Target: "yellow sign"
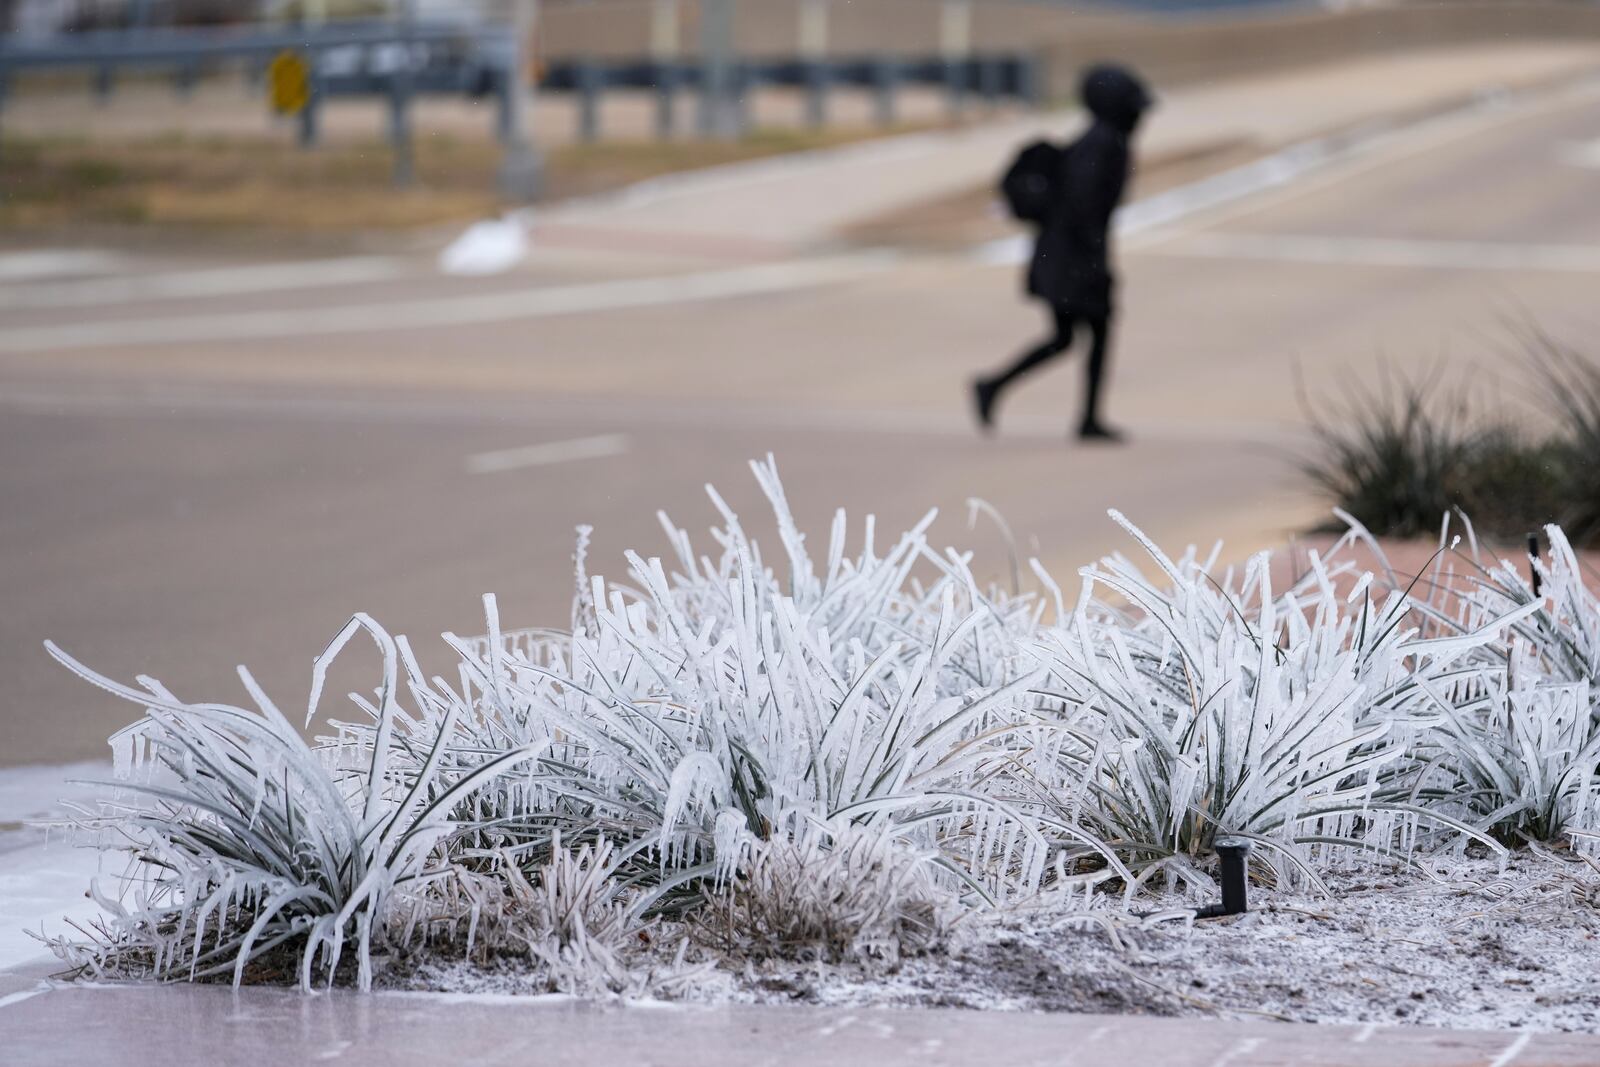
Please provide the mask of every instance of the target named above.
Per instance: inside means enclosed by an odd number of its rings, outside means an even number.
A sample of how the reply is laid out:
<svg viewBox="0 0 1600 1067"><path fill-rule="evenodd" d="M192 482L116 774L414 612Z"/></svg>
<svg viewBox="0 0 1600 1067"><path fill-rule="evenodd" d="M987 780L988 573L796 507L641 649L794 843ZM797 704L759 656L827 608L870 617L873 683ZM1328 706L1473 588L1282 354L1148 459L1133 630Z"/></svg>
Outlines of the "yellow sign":
<svg viewBox="0 0 1600 1067"><path fill-rule="evenodd" d="M311 95L311 72L306 59L298 52L287 50L275 55L268 68L268 81L272 106L275 111L284 114L297 114L308 105Z"/></svg>

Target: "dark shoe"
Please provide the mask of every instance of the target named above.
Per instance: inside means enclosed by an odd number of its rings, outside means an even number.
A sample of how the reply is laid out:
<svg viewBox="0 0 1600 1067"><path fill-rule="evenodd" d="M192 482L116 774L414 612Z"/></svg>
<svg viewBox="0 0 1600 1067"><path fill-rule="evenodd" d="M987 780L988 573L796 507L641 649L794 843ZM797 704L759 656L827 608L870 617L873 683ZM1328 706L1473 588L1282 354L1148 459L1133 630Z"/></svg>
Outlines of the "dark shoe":
<svg viewBox="0 0 1600 1067"><path fill-rule="evenodd" d="M978 378L972 384L972 393L976 416L982 432L987 434L992 432L994 427L993 414L994 404L998 394L998 387L986 379Z"/></svg>
<svg viewBox="0 0 1600 1067"><path fill-rule="evenodd" d="M1099 444L1120 444L1125 442L1125 436L1119 431L1106 426L1096 420L1087 420L1080 427L1078 434L1080 441Z"/></svg>

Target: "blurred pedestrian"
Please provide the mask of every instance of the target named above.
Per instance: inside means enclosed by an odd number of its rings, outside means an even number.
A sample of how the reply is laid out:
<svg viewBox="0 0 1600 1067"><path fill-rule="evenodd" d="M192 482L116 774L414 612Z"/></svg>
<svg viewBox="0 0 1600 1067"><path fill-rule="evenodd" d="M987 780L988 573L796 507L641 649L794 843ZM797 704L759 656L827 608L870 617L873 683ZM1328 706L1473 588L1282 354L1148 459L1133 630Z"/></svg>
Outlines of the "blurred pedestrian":
<svg viewBox="0 0 1600 1067"><path fill-rule="evenodd" d="M1153 100L1143 82L1129 70L1113 65L1098 65L1085 72L1081 86L1082 101L1093 119L1089 129L1065 148L1042 142L1025 148L1002 181L1002 190L1015 214L1039 228L1027 279L1027 292L1047 304L1053 320L1053 335L998 374L974 380L972 388L978 421L985 432L992 428L996 404L1003 389L1021 376L1067 351L1080 324L1087 328L1090 339L1083 412L1078 431L1080 440L1118 442L1122 436L1101 419L1101 404L1114 310L1114 280L1109 261L1110 220L1122 197L1131 165L1130 139Z"/></svg>

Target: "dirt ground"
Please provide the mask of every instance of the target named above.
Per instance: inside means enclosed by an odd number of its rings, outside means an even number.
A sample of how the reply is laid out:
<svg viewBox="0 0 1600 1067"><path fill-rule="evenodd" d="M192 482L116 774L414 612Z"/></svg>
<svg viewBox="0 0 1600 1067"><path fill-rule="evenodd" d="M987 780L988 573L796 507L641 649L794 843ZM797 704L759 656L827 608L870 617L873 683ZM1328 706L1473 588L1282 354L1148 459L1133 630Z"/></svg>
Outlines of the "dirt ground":
<svg viewBox="0 0 1600 1067"><path fill-rule="evenodd" d="M1328 891L1254 889L1249 913L1197 923L1160 915L1162 907L1195 907L1194 898L1156 900L1146 921L1114 911L1039 908L966 921L944 950L883 967L795 961L719 964L691 951L688 970L665 976L650 993L691 1002L935 1008L1206 1017L1328 1023L1600 1032L1600 983L1591 964L1600 946L1600 864L1565 852L1515 853L1505 864L1488 857L1423 860L1416 870L1389 870L1363 865L1329 875ZM523 963L508 961L495 967L435 962L388 976L391 989L523 994L548 991Z"/></svg>

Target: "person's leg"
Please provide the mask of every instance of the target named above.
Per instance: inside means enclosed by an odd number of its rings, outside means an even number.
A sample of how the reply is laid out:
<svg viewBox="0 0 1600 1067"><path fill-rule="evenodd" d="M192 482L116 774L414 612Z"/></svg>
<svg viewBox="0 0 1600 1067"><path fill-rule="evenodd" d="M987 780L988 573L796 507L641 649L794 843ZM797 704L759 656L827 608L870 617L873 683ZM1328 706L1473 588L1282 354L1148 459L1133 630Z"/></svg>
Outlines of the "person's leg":
<svg viewBox="0 0 1600 1067"><path fill-rule="evenodd" d="M1054 332L1047 340L1026 352L1010 366L994 377L977 379L972 385L980 424L986 429L992 427L994 406L1001 390L1012 382L1066 351L1070 346L1075 323L1074 316L1058 308L1052 308Z"/></svg>
<svg viewBox="0 0 1600 1067"><path fill-rule="evenodd" d="M1080 438L1108 441L1119 441L1122 435L1101 422L1100 408L1109 356L1111 319L1107 317L1090 319L1088 323L1091 335L1091 345L1086 367L1084 413L1079 432Z"/></svg>

